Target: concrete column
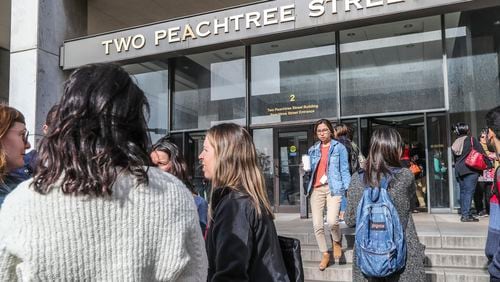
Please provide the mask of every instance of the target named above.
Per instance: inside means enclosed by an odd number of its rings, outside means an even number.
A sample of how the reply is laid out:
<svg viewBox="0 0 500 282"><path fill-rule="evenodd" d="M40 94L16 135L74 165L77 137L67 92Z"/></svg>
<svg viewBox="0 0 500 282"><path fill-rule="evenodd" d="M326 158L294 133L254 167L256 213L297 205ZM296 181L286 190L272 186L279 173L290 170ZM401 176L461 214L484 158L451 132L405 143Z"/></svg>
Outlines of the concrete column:
<svg viewBox="0 0 500 282"><path fill-rule="evenodd" d="M9 88L9 105L21 111L25 116L28 130L38 136L42 134L42 129L48 110L59 101L63 89L62 85L67 75L59 66L59 52L64 40L82 36L87 34L87 0L17 0L12 2L11 11L10 79ZM31 145L35 144L35 138L30 136Z"/></svg>

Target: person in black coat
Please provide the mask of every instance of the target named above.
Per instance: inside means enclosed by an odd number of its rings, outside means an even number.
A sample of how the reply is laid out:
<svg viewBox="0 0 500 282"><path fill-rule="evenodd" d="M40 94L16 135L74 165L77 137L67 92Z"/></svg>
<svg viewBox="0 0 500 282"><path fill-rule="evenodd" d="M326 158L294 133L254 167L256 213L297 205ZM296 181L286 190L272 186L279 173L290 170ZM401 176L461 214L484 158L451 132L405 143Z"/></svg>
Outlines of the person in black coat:
<svg viewBox="0 0 500 282"><path fill-rule="evenodd" d="M471 215L470 209L471 209L472 198L474 194L479 175L482 174L482 171L476 170L466 165L465 160L470 152L472 147L477 151L485 155L485 153L479 141L474 137L469 135L469 126L464 123L458 123L453 126L453 131L458 137L452 145L452 150L454 154L455 164L455 175L460 187L460 195L461 217L461 222L478 222L479 220ZM490 161L485 158L488 163Z"/></svg>
<svg viewBox="0 0 500 282"><path fill-rule="evenodd" d="M212 195L209 210L209 224L206 241L209 265L207 281L290 281L286 270L273 220L273 215L270 203L267 197L264 178L258 166L256 150L250 135L245 129L238 125L230 123L216 125L208 130L199 159L205 176L212 184Z"/></svg>

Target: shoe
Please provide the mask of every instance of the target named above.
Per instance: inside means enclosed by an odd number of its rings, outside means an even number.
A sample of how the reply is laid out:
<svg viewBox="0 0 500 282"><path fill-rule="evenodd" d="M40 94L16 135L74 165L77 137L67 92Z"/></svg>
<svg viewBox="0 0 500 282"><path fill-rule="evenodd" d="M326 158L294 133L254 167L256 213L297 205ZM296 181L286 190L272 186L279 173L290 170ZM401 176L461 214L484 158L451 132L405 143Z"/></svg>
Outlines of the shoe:
<svg viewBox="0 0 500 282"><path fill-rule="evenodd" d="M319 265L319 269L320 271L324 271L327 267L329 263L330 257L330 253L326 252L324 253L323 253L321 261Z"/></svg>
<svg viewBox="0 0 500 282"><path fill-rule="evenodd" d="M484 211L479 212L478 217L488 217L489 216L487 212L483 210Z"/></svg>
<svg viewBox="0 0 500 282"><path fill-rule="evenodd" d="M472 216L467 216L469 217L461 217L461 222L479 222L479 219L476 218Z"/></svg>
<svg viewBox="0 0 500 282"><path fill-rule="evenodd" d="M340 258L342 254L342 246L340 242L333 242L333 255L335 259L340 259Z"/></svg>

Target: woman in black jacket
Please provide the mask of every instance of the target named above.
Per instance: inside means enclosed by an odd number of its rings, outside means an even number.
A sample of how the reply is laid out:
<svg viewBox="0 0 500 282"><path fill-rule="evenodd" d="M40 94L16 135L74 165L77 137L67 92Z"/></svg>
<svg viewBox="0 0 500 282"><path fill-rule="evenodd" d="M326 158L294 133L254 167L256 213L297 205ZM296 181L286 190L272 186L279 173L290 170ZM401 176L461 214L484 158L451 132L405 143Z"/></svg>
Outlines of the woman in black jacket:
<svg viewBox="0 0 500 282"><path fill-rule="evenodd" d="M209 263L208 276L208 281L289 281L283 259L274 223L271 206L268 200L263 176L258 166L256 150L249 133L239 125L228 123L217 125L208 130L203 146L203 150L199 157L205 177L212 181L212 195L209 210L209 225L206 243Z"/></svg>
<svg viewBox="0 0 500 282"><path fill-rule="evenodd" d="M465 160L470 152L472 147L477 151L485 155L485 153L479 141L475 138L469 135L469 126L464 123L458 123L453 127L453 131L458 137L452 145L452 150L454 154L455 166L455 176L460 186L460 195L461 217L461 222L478 222L479 220L471 215L470 209L478 178L482 171L476 170L466 165ZM485 158L488 163L490 161Z"/></svg>

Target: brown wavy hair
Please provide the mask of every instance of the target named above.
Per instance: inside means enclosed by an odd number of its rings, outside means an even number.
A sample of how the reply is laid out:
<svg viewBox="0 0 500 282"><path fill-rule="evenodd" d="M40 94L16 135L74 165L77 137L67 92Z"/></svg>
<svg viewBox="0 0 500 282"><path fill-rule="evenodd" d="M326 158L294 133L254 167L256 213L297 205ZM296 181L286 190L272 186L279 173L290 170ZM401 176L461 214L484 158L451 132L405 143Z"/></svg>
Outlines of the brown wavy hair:
<svg viewBox="0 0 500 282"><path fill-rule="evenodd" d="M10 128L12 128L15 122L19 122L25 124L25 119L22 113L15 109L6 105L0 104L0 139L2 139L7 133ZM3 180L7 173L8 173L7 166L6 154L0 142L0 180Z"/></svg>
<svg viewBox="0 0 500 282"><path fill-rule="evenodd" d="M121 171L128 172L136 178L138 184L148 184L148 179L145 167L149 165L149 156L147 152L150 143L146 122L145 113L149 113L149 107L144 94L121 67L111 64L94 64L81 67L74 71L65 83L63 95L46 136L41 140L39 149L38 168L34 178L35 190L40 193L48 193L57 181L61 181L61 190L67 194L84 194L103 196L112 194L112 185Z"/></svg>
<svg viewBox="0 0 500 282"><path fill-rule="evenodd" d="M243 193L248 195L259 216L263 213L273 216L272 209L267 195L264 177L258 163L256 150L250 134L242 127L233 123L222 123L209 129L206 137L208 141L214 148L215 158L215 166L214 175L212 179L212 192L217 189L226 187Z"/></svg>

